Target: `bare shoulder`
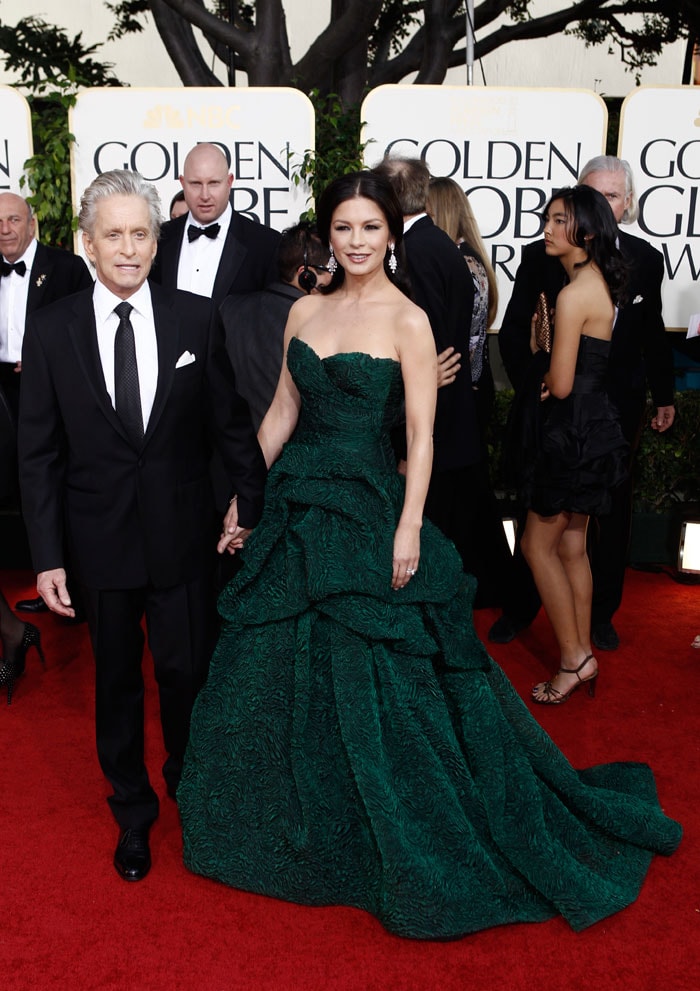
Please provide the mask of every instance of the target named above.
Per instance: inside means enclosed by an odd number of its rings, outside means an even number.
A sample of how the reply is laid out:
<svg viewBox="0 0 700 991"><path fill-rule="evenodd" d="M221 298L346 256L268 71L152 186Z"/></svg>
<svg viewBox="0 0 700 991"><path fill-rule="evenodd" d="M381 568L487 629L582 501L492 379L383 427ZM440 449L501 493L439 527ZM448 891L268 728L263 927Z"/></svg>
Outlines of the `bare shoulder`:
<svg viewBox="0 0 700 991"><path fill-rule="evenodd" d="M318 309L320 305L323 305L324 297L318 294L308 294L300 297L293 303L290 310L290 314L310 315L315 313Z"/></svg>
<svg viewBox="0 0 700 991"><path fill-rule="evenodd" d="M396 349L399 355L409 349L414 352L418 350L426 356L435 354L435 346L434 339L429 321L425 311L406 298L397 305L396 323L397 335Z"/></svg>

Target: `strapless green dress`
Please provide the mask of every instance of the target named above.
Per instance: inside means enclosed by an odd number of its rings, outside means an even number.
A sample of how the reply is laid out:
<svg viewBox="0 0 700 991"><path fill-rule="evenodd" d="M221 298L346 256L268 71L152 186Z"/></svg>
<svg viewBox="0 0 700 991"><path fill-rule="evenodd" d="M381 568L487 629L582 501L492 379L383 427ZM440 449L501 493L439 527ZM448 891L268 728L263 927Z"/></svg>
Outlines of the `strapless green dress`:
<svg viewBox="0 0 700 991"><path fill-rule="evenodd" d="M303 400L298 427L270 474L263 518L246 545L244 567L219 598L224 625L207 682L196 703L178 800L183 825L185 863L191 870L239 888L308 905L344 904L371 911L392 933L415 938L449 938L503 923L543 920L560 913L578 930L628 905L636 897L653 853L670 854L680 841L681 827L661 813L650 768L641 764L613 764L575 771L534 719L475 635L470 617L474 580L464 574L455 548L426 520L422 531L420 569L404 590L391 590L392 544L404 494L388 435L403 405L400 365L358 352L321 359L304 343L294 339L288 351L288 364Z"/></svg>

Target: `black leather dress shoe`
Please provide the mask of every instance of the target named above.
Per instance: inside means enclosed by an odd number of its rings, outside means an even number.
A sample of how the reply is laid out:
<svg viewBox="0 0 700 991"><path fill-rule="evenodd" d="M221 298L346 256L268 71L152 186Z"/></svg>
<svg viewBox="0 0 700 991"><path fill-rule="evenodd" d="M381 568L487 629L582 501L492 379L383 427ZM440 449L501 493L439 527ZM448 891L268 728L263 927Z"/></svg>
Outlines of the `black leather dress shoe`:
<svg viewBox="0 0 700 991"><path fill-rule="evenodd" d="M527 624L515 621L504 614L492 625L488 633L488 640L493 643L506 644L511 642L520 630L524 629Z"/></svg>
<svg viewBox="0 0 700 991"><path fill-rule="evenodd" d="M122 831L114 856L114 865L119 875L127 881L139 881L146 877L151 867L151 858L148 837L148 828L131 828Z"/></svg>
<svg viewBox="0 0 700 991"><path fill-rule="evenodd" d="M41 597L31 599L19 600L15 605L15 609L22 612L38 613L47 612L49 608Z"/></svg>
<svg viewBox="0 0 700 991"><path fill-rule="evenodd" d="M619 637L612 623L607 622L597 624L592 628L591 635L591 639L593 644L597 649L605 651L615 651L619 646L620 642Z"/></svg>

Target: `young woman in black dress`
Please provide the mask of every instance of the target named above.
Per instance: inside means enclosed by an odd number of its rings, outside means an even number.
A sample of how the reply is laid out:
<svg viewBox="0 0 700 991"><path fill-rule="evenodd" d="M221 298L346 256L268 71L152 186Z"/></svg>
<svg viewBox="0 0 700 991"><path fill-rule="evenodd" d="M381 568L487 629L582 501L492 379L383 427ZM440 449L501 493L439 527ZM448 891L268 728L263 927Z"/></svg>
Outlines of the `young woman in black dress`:
<svg viewBox="0 0 700 991"><path fill-rule="evenodd" d="M625 287L625 265L616 246L617 229L611 209L602 194L585 185L559 190L546 206L544 236L547 255L559 258L570 280L557 297L551 363L541 382L542 421L538 448L524 487L528 516L521 544L560 648L560 667L553 678L534 687L532 701L544 704L562 704L584 683L593 696L599 669L590 640L592 581L586 549L586 534L589 517L609 511L610 491L625 478L627 449L616 412L605 392L605 378L616 308ZM533 321L533 351L536 337L536 317Z"/></svg>

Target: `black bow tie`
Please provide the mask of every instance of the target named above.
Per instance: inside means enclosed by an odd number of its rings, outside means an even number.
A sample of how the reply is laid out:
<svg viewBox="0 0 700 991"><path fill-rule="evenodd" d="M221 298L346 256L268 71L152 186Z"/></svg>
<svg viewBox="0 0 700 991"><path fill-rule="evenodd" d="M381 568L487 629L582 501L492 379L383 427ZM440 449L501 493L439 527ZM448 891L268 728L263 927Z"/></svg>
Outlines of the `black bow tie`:
<svg viewBox="0 0 700 991"><path fill-rule="evenodd" d="M3 261L0 270L1 276L9 276L14 271L19 275L23 277L26 272L26 265L24 261L19 261L15 263L10 263Z"/></svg>
<svg viewBox="0 0 700 991"><path fill-rule="evenodd" d="M191 242L196 240L203 235L211 239L216 238L220 230L220 224L215 223L203 228L193 225L189 225L187 232L189 241Z"/></svg>

